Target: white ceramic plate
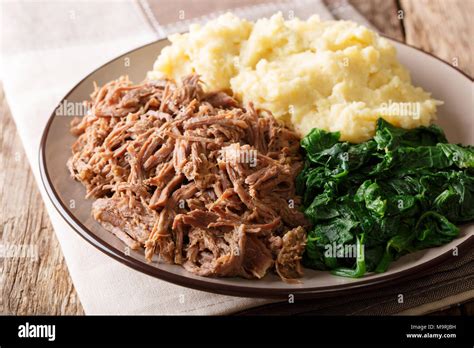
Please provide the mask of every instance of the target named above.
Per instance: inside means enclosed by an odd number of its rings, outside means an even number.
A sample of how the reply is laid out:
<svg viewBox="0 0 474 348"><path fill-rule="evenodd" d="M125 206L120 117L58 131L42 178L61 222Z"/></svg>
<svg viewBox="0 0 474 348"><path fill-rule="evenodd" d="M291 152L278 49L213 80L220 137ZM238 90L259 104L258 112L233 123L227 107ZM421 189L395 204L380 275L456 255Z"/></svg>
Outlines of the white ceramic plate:
<svg viewBox="0 0 474 348"><path fill-rule="evenodd" d="M75 139L69 132L70 117L58 116L53 112L44 132L40 153L40 162L42 179L48 193L56 208L72 227L84 238L106 254L131 267L149 275L181 285L203 290L231 295L273 298L287 297L290 293L300 297L315 297L360 291L368 287L374 287L397 281L403 277L414 277L419 272L441 262L449 262L455 247L469 247L474 240L474 224L466 225L462 227L460 236L450 243L440 247L428 249L404 256L392 264L387 272L382 274L369 274L359 280L334 276L327 272L306 269L302 284L288 284L280 280L276 275L270 274L261 280L248 280L237 278L205 278L188 273L180 266L157 263L146 263L142 251L133 251L126 256L124 245L121 241L101 227L90 215L92 200L86 200L84 187L70 178L65 164L71 153L70 148ZM397 48L400 61L410 70L414 83L433 93L434 97L445 102L439 109L438 123L445 131L450 142L469 144L474 144L473 83L471 79L448 64L426 53L398 42L392 41ZM93 80L100 85L127 73L133 82L140 82L151 68L161 49L169 43L165 39L134 50L109 62L88 75L64 97L69 102L80 102L87 99L93 88ZM75 209L69 209L69 203L73 199L76 203ZM127 58L133 63L128 68L123 62Z"/></svg>

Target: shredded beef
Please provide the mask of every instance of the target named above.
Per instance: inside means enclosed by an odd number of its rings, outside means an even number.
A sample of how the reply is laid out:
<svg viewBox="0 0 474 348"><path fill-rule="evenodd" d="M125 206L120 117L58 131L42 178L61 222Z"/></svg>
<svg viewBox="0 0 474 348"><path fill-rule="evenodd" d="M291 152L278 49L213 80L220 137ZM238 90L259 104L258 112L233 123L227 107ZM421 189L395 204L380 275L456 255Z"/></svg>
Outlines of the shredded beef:
<svg viewBox="0 0 474 348"><path fill-rule="evenodd" d="M294 181L302 166L298 135L275 120L269 112L255 110L251 104L243 108L235 99L223 92L204 94L197 75L190 75L177 84L168 80L146 81L136 86L124 76L96 89L88 103L91 111L85 116L72 122L71 132L79 137L72 146L72 155L67 164L73 178L81 182L87 190L86 197L96 199L92 208L93 217L104 227L133 249L144 248L146 259L150 262L155 255L165 262L180 264L189 271L202 276L238 276L251 279L263 277L272 268L285 280L300 277L302 272L299 260L304 250L306 221L299 209L300 199L295 193Z"/></svg>

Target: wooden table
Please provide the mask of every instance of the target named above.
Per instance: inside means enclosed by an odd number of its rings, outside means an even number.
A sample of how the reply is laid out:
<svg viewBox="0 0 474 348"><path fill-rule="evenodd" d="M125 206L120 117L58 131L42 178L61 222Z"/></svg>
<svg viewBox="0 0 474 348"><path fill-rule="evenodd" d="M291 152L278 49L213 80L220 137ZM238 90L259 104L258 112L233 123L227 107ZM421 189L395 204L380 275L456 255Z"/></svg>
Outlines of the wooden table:
<svg viewBox="0 0 474 348"><path fill-rule="evenodd" d="M0 259L1 272L0 277L0 314L67 314L71 315L84 313L72 283L61 251L20 142L2 89L0 84L0 236L3 245L39 245L39 257L36 261L26 258L12 258ZM472 46L473 28L469 21L469 15L474 13L474 1L455 0L351 0L351 2L381 33L422 49L435 55L454 65L459 69L473 77ZM435 313L457 315L474 313L474 300L465 304L455 306ZM330 5L338 1L325 0Z"/></svg>

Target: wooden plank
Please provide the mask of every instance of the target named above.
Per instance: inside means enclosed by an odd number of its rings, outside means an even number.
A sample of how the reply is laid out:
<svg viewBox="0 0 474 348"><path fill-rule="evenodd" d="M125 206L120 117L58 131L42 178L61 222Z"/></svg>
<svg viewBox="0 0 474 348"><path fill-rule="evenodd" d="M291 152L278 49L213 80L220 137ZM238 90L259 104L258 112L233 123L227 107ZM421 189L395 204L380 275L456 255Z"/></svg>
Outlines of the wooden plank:
<svg viewBox="0 0 474 348"><path fill-rule="evenodd" d="M462 315L461 305L454 305L446 309L434 312L429 314L431 316L458 316Z"/></svg>
<svg viewBox="0 0 474 348"><path fill-rule="evenodd" d="M465 315L470 316L474 316L474 300L472 300L460 306L462 314Z"/></svg>
<svg viewBox="0 0 474 348"><path fill-rule="evenodd" d="M393 0L374 0L370 1L364 0L349 0L349 3L355 8L377 28L379 32L389 37L396 39L400 41L404 41L404 36L401 22L398 17L398 10L397 1Z"/></svg>
<svg viewBox="0 0 474 348"><path fill-rule="evenodd" d="M404 19L403 19L407 44L413 45L433 54L462 70L472 77L474 76L473 55L473 46L474 28L471 23L474 10L474 1L458 0L400 0L401 9L404 11Z"/></svg>
<svg viewBox="0 0 474 348"><path fill-rule="evenodd" d="M0 234L2 249L6 257L0 259L0 314L26 315L45 314L49 315L60 314L83 314L83 310L78 299L68 272L62 253L31 171L4 96L3 89L0 85L0 169Z"/></svg>

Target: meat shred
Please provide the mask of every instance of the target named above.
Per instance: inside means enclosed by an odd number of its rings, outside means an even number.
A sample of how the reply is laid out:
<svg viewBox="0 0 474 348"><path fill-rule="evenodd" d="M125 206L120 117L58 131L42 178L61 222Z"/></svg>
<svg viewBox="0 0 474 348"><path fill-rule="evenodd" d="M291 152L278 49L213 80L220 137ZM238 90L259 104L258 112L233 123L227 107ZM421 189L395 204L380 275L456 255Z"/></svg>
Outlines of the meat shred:
<svg viewBox="0 0 474 348"><path fill-rule="evenodd" d="M275 120L269 112L255 110L251 104L243 108L234 98L223 92L204 94L197 74L185 78L178 84L168 80L147 80L136 86L124 76L95 90L88 104L91 110L87 115L72 122L71 132L79 137L72 146L72 155L67 164L73 178L81 182L87 190L86 198L94 198L92 213L95 220L133 249L144 249L146 259L151 262L154 255L165 262L179 264L192 273L204 276L238 276L248 278L262 278L272 268L285 280L298 277L302 274L300 261L304 248L306 235L303 228L308 223L299 209L300 199L295 193L294 181L302 166L298 135Z"/></svg>

